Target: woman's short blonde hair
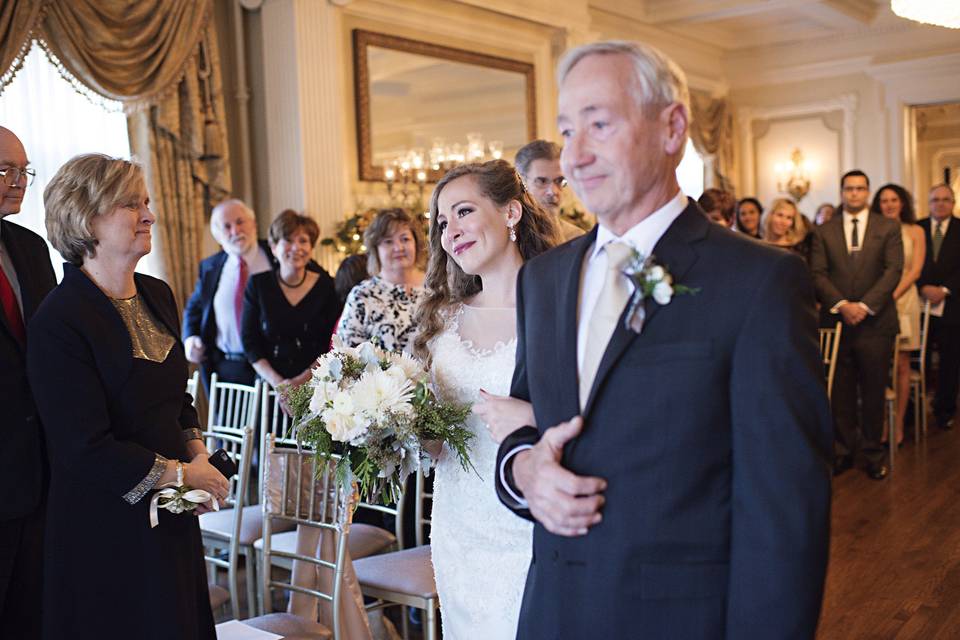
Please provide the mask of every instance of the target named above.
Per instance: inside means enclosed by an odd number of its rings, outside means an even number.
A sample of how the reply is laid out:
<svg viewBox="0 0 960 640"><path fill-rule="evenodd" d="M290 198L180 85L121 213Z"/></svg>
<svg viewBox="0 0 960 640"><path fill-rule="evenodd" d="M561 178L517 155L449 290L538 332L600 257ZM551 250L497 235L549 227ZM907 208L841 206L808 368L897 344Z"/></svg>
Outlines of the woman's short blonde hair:
<svg viewBox="0 0 960 640"><path fill-rule="evenodd" d="M67 161L56 173L44 191L45 223L48 239L65 260L77 266L82 265L85 259L95 257L98 241L92 230L92 222L95 217L108 213L117 206L139 200L145 191L144 175L140 166L130 161L99 154L81 154Z"/></svg>
<svg viewBox="0 0 960 640"><path fill-rule="evenodd" d="M407 227L412 235L414 240L416 250L415 263L421 265L424 243L419 225L405 210L399 208L381 209L366 230L363 237L366 249L368 265L367 269L369 274L374 275L378 274L382 267L380 263L377 248L382 241L401 227Z"/></svg>

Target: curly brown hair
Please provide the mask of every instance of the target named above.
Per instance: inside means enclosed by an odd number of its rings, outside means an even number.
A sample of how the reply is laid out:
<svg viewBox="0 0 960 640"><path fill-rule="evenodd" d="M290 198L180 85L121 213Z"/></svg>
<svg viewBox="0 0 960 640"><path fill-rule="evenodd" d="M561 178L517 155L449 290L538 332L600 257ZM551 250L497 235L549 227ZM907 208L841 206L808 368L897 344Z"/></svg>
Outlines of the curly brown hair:
<svg viewBox="0 0 960 640"><path fill-rule="evenodd" d="M559 244L559 233L553 216L545 211L526 190L518 173L510 163L502 159L479 163L469 163L452 168L437 184L430 199L429 260L424 284L428 294L419 306L415 316L415 323L418 328L414 341L414 354L429 363L428 342L443 329L442 311L451 305L471 298L483 289L479 276L466 274L448 255L441 245L442 233L436 221L439 213L438 202L440 194L449 183L464 176L470 176L479 188L482 195L498 207L504 207L514 199L521 204L522 214L515 228L516 244L522 259L526 261Z"/></svg>

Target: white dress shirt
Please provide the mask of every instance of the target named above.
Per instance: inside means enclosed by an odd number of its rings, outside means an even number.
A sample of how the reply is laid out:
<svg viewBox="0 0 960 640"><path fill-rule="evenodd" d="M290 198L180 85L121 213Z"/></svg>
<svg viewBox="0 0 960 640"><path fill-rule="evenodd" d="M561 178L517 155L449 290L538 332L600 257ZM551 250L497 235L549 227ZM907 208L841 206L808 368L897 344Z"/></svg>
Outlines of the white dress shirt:
<svg viewBox="0 0 960 640"><path fill-rule="evenodd" d="M234 255L229 255L223 267L213 301L213 306L217 327L216 347L225 353L240 353L244 351L239 327L236 319L235 302L235 294L240 272L239 267L240 263L238 257ZM271 263L264 250L258 246L258 250L248 260L248 279L254 275L271 269Z"/></svg>
<svg viewBox="0 0 960 640"><path fill-rule="evenodd" d="M622 236L618 236L601 223L598 228L597 238L585 256L581 274L580 298L578 307L577 358L578 373L582 369L586 341L591 313L583 312L595 308L603 286L607 269L607 254L603 249L609 242L620 241L630 245L643 256L649 256L657 243L671 225L688 206L688 202L681 190L671 200L625 232ZM507 462L518 453L532 447L532 445L519 445L505 455L499 470L501 483L509 495L522 507L527 507L526 500L514 492L506 481L505 470ZM632 290L633 286L632 280L630 284Z"/></svg>
<svg viewBox="0 0 960 640"><path fill-rule="evenodd" d="M853 219L856 218L858 222L858 250L863 249L864 240L869 218L869 212L868 208L864 208L858 212L852 214L844 210L842 214L845 239L848 253L852 253L852 245Z"/></svg>

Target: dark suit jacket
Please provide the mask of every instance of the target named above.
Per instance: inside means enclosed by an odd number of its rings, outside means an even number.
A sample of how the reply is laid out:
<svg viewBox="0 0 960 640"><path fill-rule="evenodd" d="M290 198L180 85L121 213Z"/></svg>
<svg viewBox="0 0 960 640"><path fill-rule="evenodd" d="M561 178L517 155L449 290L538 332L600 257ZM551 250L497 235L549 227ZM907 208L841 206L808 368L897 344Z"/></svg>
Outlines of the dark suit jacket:
<svg viewBox="0 0 960 640"><path fill-rule="evenodd" d="M182 334L184 338L195 335L200 336L209 356L212 350L216 348L217 330L216 320L213 305L213 301L228 254L222 250L200 262L199 275L194 290L186 304L184 311ZM266 253L272 264L276 267L276 262L266 240L261 240L257 243Z"/></svg>
<svg viewBox="0 0 960 640"><path fill-rule="evenodd" d="M520 272L517 291L518 331L517 360L511 395L531 401L540 431L578 414L585 416L584 431L563 450L562 465L576 474L605 477L608 483L602 521L581 538L554 536L538 523L517 638L812 638L818 618L828 551L831 423L819 353L811 281L799 257L713 225L692 201L655 246L654 254L679 283L700 289L695 295L678 295L665 307L646 300L647 318L639 336L618 323L601 363L586 407L579 408L576 346L579 288L582 260L596 237L596 230L528 262ZM537 441L538 430L525 427L502 443L498 463L515 445ZM531 515L508 497L497 476L500 499L523 518Z"/></svg>
<svg viewBox="0 0 960 640"><path fill-rule="evenodd" d="M840 300L865 303L874 313L857 326L863 330L895 334L900 327L892 294L900 280L903 267L903 245L900 223L870 212L865 236L858 257L852 258L847 250L843 227L843 217L840 213L823 225L815 228L810 260L810 267L821 308L822 324L832 326L841 316L829 312Z"/></svg>
<svg viewBox="0 0 960 640"><path fill-rule="evenodd" d="M951 293L946 297L943 314L940 321L944 325L960 325L960 302L956 301L960 293L960 218L953 216L942 242L938 258L934 262L932 248L932 222L929 217L918 222L923 229L925 236L927 249L924 266L917 282L918 287L930 285L947 287Z"/></svg>
<svg viewBox="0 0 960 640"><path fill-rule="evenodd" d="M0 314L0 400L3 406L2 444L0 448L0 485L12 488L0 503L0 521L21 517L33 511L39 505L43 488L44 465L41 427L27 378L25 348L12 334L2 313ZM25 324L29 326L29 322L37 308L46 296L57 284L46 243L38 234L3 219L0 223L0 237L13 263L20 286Z"/></svg>

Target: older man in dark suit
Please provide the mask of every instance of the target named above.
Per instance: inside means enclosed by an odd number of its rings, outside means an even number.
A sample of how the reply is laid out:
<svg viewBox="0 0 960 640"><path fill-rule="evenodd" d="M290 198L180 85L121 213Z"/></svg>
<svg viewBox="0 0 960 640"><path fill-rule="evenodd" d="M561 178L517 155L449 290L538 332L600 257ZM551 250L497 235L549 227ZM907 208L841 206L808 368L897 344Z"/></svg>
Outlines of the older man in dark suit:
<svg viewBox="0 0 960 640"><path fill-rule="evenodd" d="M682 71L659 51L639 44L606 41L572 50L560 63L559 125L564 141L562 168L580 197L600 222L590 233L526 263L519 276L517 361L511 395L532 402L537 426L521 428L503 440L498 457L497 491L506 506L537 523L517 638L812 638L817 624L828 550L830 418L817 346L813 288L802 261L790 253L762 245L710 222L696 204L681 193L675 174L687 140L690 98ZM655 294L634 305L636 280L659 281ZM634 252L655 258L655 266L643 267ZM679 284L694 290L680 295Z"/></svg>
<svg viewBox="0 0 960 640"><path fill-rule="evenodd" d="M899 326L895 303L892 294L900 279L903 266L903 245L899 223L869 211L869 180L863 172L854 169L841 178L842 212L816 229L811 250L810 266L821 307L822 324L833 327L838 319L844 323L839 348L832 401L836 432L834 473L839 474L852 467L858 448L866 462L866 472L873 479L882 480L888 473L885 450L881 442L886 387L889 381L894 342Z"/></svg>
<svg viewBox="0 0 960 640"><path fill-rule="evenodd" d="M240 200L232 199L218 204L213 210L210 223L211 232L223 250L201 261L196 287L185 307L183 324L184 346L189 361L200 365L204 386L208 387L211 373L216 372L222 381L253 385L256 375L244 354L240 329L244 291L250 276L274 268L275 260L266 241L258 241L256 220L253 211Z"/></svg>
<svg viewBox="0 0 960 640"><path fill-rule="evenodd" d="M928 249L921 275L917 282L922 296L931 303L931 336L940 355L938 383L934 403L934 415L939 428L952 429L957 404L958 382L960 378L960 302L956 301L960 293L960 225L953 213L955 205L955 196L952 188L944 183L933 187L929 193L929 207L930 216L919 223L924 232Z"/></svg>
<svg viewBox="0 0 960 640"><path fill-rule="evenodd" d="M39 638L40 620L44 499L47 472L40 426L26 374L25 345L27 326L39 304L57 284L46 243L35 233L8 221L6 217L19 212L26 189L33 177L24 147L15 134L0 126L0 303L0 399L4 413L0 454L0 484L7 489L0 503L0 638Z"/></svg>

